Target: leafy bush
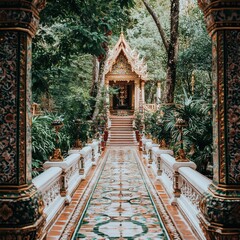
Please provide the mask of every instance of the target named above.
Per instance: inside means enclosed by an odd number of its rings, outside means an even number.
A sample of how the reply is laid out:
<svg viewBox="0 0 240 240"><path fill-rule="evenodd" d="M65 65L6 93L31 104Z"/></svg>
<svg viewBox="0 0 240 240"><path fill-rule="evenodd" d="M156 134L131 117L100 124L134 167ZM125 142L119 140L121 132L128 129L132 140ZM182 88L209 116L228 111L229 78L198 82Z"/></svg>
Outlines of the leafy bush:
<svg viewBox="0 0 240 240"><path fill-rule="evenodd" d="M164 139L167 143L174 151L176 153L180 147L180 134L178 130L175 126L177 118L182 118L187 124L187 126L183 128L183 134L184 148L189 159L196 163L198 171L209 176L213 173L207 172L207 166L212 163L213 142L212 135L212 104L210 98L201 97L194 98L193 96L187 97L186 91L183 91L182 102L173 106L162 106L160 110L154 113L145 113L145 125L146 133L150 133L154 137L160 140Z"/></svg>
<svg viewBox="0 0 240 240"><path fill-rule="evenodd" d="M56 118L56 116L52 115L36 116L34 116L32 120L32 166L33 170L32 172L34 177L38 175L39 173L43 171L43 170L42 166L44 162L48 160L51 155L56 143L56 134L51 124ZM63 129L60 130L59 135L59 146L64 154L66 154L68 149L69 149L70 144L68 134L66 134L66 130L64 126Z"/></svg>

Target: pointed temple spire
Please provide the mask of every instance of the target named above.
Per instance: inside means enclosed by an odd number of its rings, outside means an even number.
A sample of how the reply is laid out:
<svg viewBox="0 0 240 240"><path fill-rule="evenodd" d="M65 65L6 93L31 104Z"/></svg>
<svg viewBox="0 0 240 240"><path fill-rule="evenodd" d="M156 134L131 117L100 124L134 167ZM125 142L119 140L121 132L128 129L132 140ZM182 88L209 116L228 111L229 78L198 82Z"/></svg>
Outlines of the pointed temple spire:
<svg viewBox="0 0 240 240"><path fill-rule="evenodd" d="M105 75L111 72L113 66L116 62L121 53L122 54L126 57L126 58L128 62L131 66L133 72L134 72L144 81L148 80L147 70L147 66L144 61L144 60L140 58L140 54L134 49L131 49L128 43L125 38L123 31L121 29L121 33L118 41L112 50L108 52L108 54L104 72Z"/></svg>

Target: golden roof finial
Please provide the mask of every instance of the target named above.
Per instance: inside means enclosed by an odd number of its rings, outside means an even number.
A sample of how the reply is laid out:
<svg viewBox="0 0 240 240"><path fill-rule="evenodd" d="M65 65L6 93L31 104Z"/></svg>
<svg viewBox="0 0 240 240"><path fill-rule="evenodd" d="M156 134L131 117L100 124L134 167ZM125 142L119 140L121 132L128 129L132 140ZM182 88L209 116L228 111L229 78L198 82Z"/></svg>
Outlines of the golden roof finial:
<svg viewBox="0 0 240 240"><path fill-rule="evenodd" d="M124 35L123 28L121 25L121 33L120 35L123 39Z"/></svg>

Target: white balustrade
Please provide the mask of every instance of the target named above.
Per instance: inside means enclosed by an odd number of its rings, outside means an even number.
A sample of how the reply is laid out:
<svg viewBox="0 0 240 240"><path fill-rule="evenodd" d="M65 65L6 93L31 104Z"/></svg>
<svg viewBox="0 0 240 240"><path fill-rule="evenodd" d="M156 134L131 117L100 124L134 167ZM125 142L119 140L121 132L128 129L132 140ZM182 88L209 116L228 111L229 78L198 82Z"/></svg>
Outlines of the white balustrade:
<svg viewBox="0 0 240 240"><path fill-rule="evenodd" d="M87 174L93 165L92 158L92 147L89 145L85 147L81 150L80 151L80 155L81 155L80 159L81 163L80 162L81 167L80 168L80 174L81 174L83 178L85 178Z"/></svg>
<svg viewBox="0 0 240 240"><path fill-rule="evenodd" d="M98 161L100 154L100 150L99 152L100 148L100 145L98 141L93 141L91 145L90 143L90 145L92 149L92 159L93 165L96 165L97 163L97 159Z"/></svg>
<svg viewBox="0 0 240 240"><path fill-rule="evenodd" d="M200 201L203 197L204 192L206 192L211 182L211 180L196 171L196 164L190 161L188 162L177 162L176 159L165 152L170 151L171 155L173 152L170 150L163 150L152 147L152 156L153 162L152 167L157 177L161 182L170 198L171 203L179 208L190 225L194 230L198 237L198 239L205 239L204 235L200 226L200 223L198 219L198 215L200 212L199 207Z"/></svg>
<svg viewBox="0 0 240 240"><path fill-rule="evenodd" d="M173 155L173 151L168 149L162 149L158 147L154 146L153 148L152 146L152 152L151 156L152 158L152 162L151 166L153 170L153 171L157 177L158 178L161 174L162 170L161 169L161 154L168 154L172 156Z"/></svg>
<svg viewBox="0 0 240 240"><path fill-rule="evenodd" d="M44 228L48 228L48 226L52 221L57 213L64 207L65 203L65 197L62 197L60 192L61 186L61 181L62 169L59 167L51 167L35 178L33 179L33 183L37 188L40 194L42 195L44 204L44 212L46 215L46 227Z"/></svg>
<svg viewBox="0 0 240 240"><path fill-rule="evenodd" d="M154 102L154 104L145 104L144 106L144 110L146 110L148 112L155 112L157 110L157 106Z"/></svg>
<svg viewBox="0 0 240 240"><path fill-rule="evenodd" d="M152 139L149 139L144 136L142 138L142 149L144 154L146 154L146 144L148 143L152 143Z"/></svg>
<svg viewBox="0 0 240 240"><path fill-rule="evenodd" d="M87 175L92 166L97 163L100 156L99 146L100 142L94 140L94 142L80 150L76 150L69 151L70 155L60 162L52 162L48 161L44 163L45 171L35 178L33 179L33 183L41 194L43 198L44 206L44 212L47 216L45 228L47 230L67 203L68 204L71 201L71 197L75 191L82 179L84 179Z"/></svg>
<svg viewBox="0 0 240 240"><path fill-rule="evenodd" d="M178 171L180 175L179 179L179 183L181 194L179 198L177 199L177 203L179 207L184 213L185 216L195 229L199 239L205 239L204 235L200 227L200 223L197 216L200 212L199 207L200 201L203 197L204 192L207 192L208 188L212 181L203 175L193 169L192 169L188 167L181 167Z"/></svg>

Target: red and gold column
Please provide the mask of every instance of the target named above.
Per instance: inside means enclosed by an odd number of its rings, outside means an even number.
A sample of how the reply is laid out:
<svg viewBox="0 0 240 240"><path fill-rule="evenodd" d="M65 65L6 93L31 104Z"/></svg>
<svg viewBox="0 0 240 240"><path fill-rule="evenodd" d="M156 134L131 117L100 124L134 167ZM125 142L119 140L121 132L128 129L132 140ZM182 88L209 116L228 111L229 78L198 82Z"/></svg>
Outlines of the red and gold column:
<svg viewBox="0 0 240 240"><path fill-rule="evenodd" d="M145 82L143 81L141 81L141 88L142 100L144 104L145 102Z"/></svg>
<svg viewBox="0 0 240 240"><path fill-rule="evenodd" d="M32 184L31 169L31 84L32 38L35 34L39 21L39 12L45 5L45 1L41 0L23 1L25 0L1 0L0 3L0 124L1 128L0 141L0 239L40 239L42 228L44 223L43 210L43 202L40 195Z"/></svg>
<svg viewBox="0 0 240 240"><path fill-rule="evenodd" d="M207 239L240 239L240 141L240 47L240 1L236 0L225 0L221 1L213 0L199 0L198 2L200 7L204 13L208 30L212 38L213 50L213 119L214 151L214 176L213 183L210 185L209 190L205 195L200 204L201 211L200 218L203 228L206 233Z"/></svg>

